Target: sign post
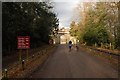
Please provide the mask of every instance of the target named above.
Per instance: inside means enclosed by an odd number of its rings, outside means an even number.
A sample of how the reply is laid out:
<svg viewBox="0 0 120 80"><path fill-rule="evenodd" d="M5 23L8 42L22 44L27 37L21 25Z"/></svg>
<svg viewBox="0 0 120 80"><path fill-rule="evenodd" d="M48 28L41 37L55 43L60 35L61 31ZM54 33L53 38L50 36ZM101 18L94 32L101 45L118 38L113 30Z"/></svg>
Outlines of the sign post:
<svg viewBox="0 0 120 80"><path fill-rule="evenodd" d="M28 60L28 53L29 53L27 48L27 62Z"/></svg>
<svg viewBox="0 0 120 80"><path fill-rule="evenodd" d="M22 49L27 49L27 61L28 59L28 50L30 47L30 36L19 36L17 37L18 41L18 49L20 49L19 55L19 59L21 62L22 58L21 60L22 57L21 56Z"/></svg>
<svg viewBox="0 0 120 80"><path fill-rule="evenodd" d="M22 50L20 48L19 53L19 60L21 63L22 57L21 59L21 54Z"/></svg>

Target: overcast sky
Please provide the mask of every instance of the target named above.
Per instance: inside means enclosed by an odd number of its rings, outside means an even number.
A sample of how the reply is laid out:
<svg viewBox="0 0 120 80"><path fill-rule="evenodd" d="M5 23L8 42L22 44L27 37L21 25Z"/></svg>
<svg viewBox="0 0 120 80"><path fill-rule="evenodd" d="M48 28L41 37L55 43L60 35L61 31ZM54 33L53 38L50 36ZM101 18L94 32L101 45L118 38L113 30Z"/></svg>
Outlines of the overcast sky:
<svg viewBox="0 0 120 80"><path fill-rule="evenodd" d="M69 27L70 24L74 15L75 15L75 10L74 10L77 6L78 3L79 5L79 0L73 0L67 1L63 0L65 1L60 1L60 2L57 0L54 4L54 10L57 15L57 16L59 20L59 27Z"/></svg>
<svg viewBox="0 0 120 80"><path fill-rule="evenodd" d="M78 17L79 15L78 14L76 10L75 12L75 8L78 7L76 6L82 2L97 2L95 1L105 2L116 1L120 1L118 0L52 0L54 3L55 1L54 6L54 10L57 15L57 16L59 20L59 27L69 27L71 22L73 21L71 20L76 20L77 19L78 21ZM74 16L77 14L78 16Z"/></svg>

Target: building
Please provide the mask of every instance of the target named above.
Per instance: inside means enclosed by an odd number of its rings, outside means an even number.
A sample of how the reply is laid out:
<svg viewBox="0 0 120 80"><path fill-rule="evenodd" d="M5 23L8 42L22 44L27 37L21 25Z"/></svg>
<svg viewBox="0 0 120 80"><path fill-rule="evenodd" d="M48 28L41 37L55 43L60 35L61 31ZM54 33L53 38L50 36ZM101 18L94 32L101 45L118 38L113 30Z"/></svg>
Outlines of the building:
<svg viewBox="0 0 120 80"><path fill-rule="evenodd" d="M57 36L52 40L54 40L54 44L67 44L70 40L74 43L72 44L76 44L76 38L71 36L70 35L69 30L71 29L67 28L62 28L60 29L59 30Z"/></svg>

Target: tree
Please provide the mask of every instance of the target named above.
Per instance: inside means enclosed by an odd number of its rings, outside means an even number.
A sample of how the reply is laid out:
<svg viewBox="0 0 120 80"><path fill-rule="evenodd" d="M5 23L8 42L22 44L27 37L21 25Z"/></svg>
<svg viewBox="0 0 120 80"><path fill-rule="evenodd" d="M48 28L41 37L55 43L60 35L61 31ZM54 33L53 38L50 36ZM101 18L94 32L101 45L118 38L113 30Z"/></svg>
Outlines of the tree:
<svg viewBox="0 0 120 80"><path fill-rule="evenodd" d="M39 46L43 43L48 43L50 38L51 38L50 35L52 34L53 30L58 28L59 22L59 21L56 16L56 14L52 11L51 10L53 7L49 4L46 2L13 2L7 3L9 2L4 2L2 6L3 10L2 17L3 15L2 20L3 24L2 25L2 37L3 45L2 43L3 48L3 52L7 53L9 47L11 51L12 50L16 50L17 48L17 36L30 36L31 40L31 48L34 48L35 46Z"/></svg>
<svg viewBox="0 0 120 80"><path fill-rule="evenodd" d="M78 31L80 35L78 36L80 36L80 40L83 42L87 42L90 45L92 45L96 43L100 45L102 43L106 44L107 43L114 42L114 40L113 40L114 38L110 39L112 38L109 38L114 36L111 36L116 34L115 32L117 31L110 29L114 26L114 30L116 26L114 25L117 23L116 19L118 17L114 15L116 15L116 13L115 11L117 10L115 6L111 6L110 8L110 5L114 3L102 3L98 2L99 3L83 3L83 6L81 10L80 8L80 14L81 14L80 18L81 18L80 22L78 24ZM112 32L113 34L110 33ZM113 11L114 9L114 13ZM112 21L114 22L111 22Z"/></svg>
<svg viewBox="0 0 120 80"><path fill-rule="evenodd" d="M119 45L117 45L120 49L120 0L117 4L118 10L118 20L119 22L117 28L117 34L118 32L117 39L117 44Z"/></svg>

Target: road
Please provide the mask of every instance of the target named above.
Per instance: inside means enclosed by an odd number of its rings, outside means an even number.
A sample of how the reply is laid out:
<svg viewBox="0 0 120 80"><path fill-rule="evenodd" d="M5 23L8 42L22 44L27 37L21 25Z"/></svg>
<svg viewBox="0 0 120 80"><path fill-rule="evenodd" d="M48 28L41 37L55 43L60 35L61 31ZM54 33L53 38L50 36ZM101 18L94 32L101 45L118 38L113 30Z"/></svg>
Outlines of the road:
<svg viewBox="0 0 120 80"><path fill-rule="evenodd" d="M29 78L118 78L118 72L110 66L110 65L107 60L105 60L102 58L94 56L88 53L86 53L80 50L77 52L74 47L70 53L68 50L68 46L66 45L59 45L54 54L49 57L45 63L41 66L34 72L31 74Z"/></svg>

